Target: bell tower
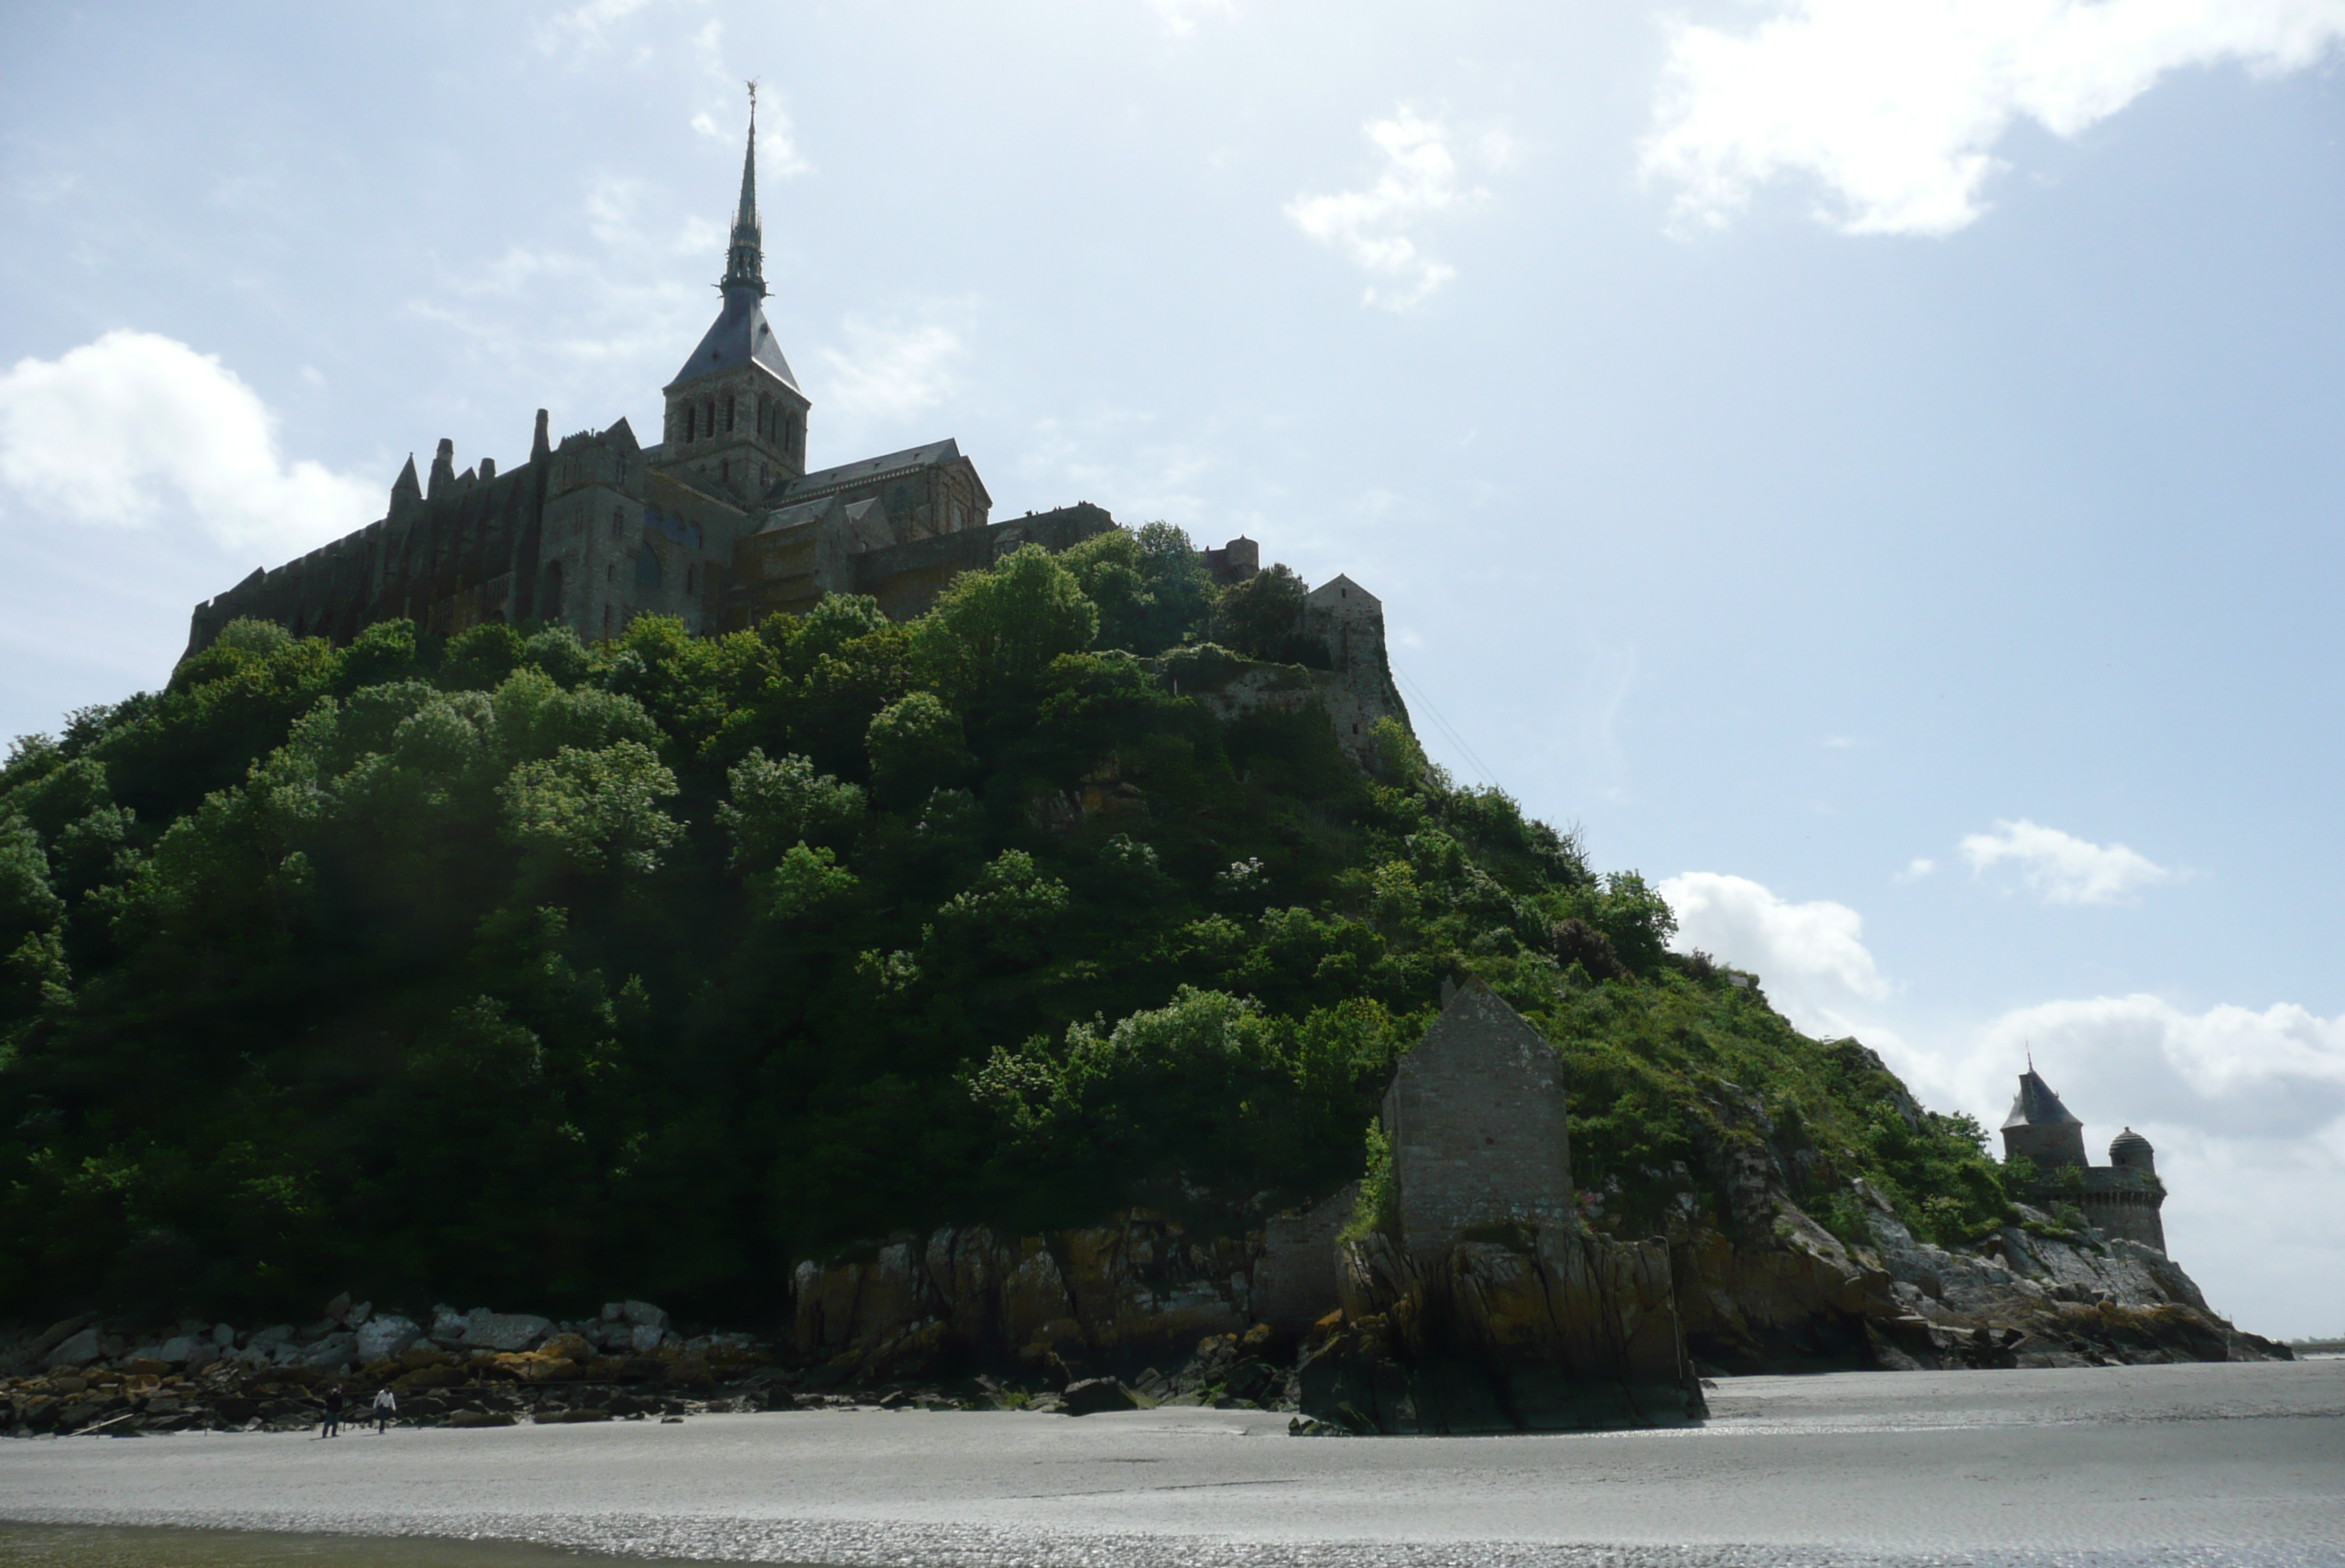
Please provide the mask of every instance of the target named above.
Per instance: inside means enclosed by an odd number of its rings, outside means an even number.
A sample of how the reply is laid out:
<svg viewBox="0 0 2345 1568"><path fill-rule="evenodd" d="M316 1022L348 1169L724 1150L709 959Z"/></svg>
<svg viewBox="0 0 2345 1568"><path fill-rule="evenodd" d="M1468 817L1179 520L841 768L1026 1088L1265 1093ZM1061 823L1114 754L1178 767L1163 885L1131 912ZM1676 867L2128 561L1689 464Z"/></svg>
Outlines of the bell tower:
<svg viewBox="0 0 2345 1568"><path fill-rule="evenodd" d="M757 203L755 160L755 82L749 83L750 122L738 203L728 245L719 314L677 376L663 389L666 408L660 466L699 488L746 506L805 472L806 421L811 404L798 385L761 307L768 293L762 273L762 229Z"/></svg>

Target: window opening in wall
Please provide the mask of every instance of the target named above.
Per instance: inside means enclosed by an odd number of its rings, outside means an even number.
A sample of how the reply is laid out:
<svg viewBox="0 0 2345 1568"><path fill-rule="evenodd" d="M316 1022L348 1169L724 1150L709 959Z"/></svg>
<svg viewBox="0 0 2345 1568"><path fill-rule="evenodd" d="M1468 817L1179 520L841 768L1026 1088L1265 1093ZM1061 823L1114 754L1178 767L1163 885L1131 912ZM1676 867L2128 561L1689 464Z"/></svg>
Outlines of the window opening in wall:
<svg viewBox="0 0 2345 1568"><path fill-rule="evenodd" d="M624 528L624 510L615 509L612 519L612 538L623 538Z"/></svg>
<svg viewBox="0 0 2345 1568"><path fill-rule="evenodd" d="M704 404L702 414L704 429L711 437L715 433L715 405L713 398Z"/></svg>
<svg viewBox="0 0 2345 1568"><path fill-rule="evenodd" d="M616 583L616 562L606 564L606 583Z"/></svg>
<svg viewBox="0 0 2345 1568"><path fill-rule="evenodd" d="M735 428L735 397L729 393L724 399L724 418L723 430L729 434Z"/></svg>
<svg viewBox="0 0 2345 1568"><path fill-rule="evenodd" d="M602 619L602 629L604 637L607 638L610 635L611 627L612 611L610 605L606 604L603 607Z"/></svg>
<svg viewBox="0 0 2345 1568"><path fill-rule="evenodd" d="M684 581L684 592L689 595L696 590L694 586L696 568L688 565Z"/></svg>

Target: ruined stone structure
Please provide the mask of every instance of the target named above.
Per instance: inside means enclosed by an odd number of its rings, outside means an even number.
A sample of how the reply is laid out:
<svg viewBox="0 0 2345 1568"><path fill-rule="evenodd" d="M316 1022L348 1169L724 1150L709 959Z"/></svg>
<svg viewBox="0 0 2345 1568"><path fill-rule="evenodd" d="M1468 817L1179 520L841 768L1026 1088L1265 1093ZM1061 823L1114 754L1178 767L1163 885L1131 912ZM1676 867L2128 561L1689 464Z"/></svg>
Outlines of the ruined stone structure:
<svg viewBox="0 0 2345 1568"><path fill-rule="evenodd" d="M2112 1236L2139 1242L2164 1253L2165 1249L2161 1214L2165 1190L2155 1172L2153 1149L2148 1140L2127 1127L2110 1146L2110 1164L2094 1167L2088 1160L2081 1123L2031 1066L2021 1077L2012 1107L2001 1128L2006 1159L2024 1158L2035 1167L2035 1178L2027 1189L2027 1201L2042 1207L2062 1203L2075 1205L2095 1227Z"/></svg>
<svg viewBox="0 0 2345 1568"><path fill-rule="evenodd" d="M1568 1228L1576 1225L1562 1061L1551 1043L1482 982L1475 979L1456 993L1415 1048L1402 1058L1382 1104L1383 1125L1391 1148L1402 1239L1412 1259L1429 1262L1463 1239L1505 1227Z"/></svg>
<svg viewBox="0 0 2345 1568"><path fill-rule="evenodd" d="M771 614L802 614L830 593L870 594L896 620L923 613L954 577L1032 542L1056 552L1116 525L1107 510L1085 503L997 523L977 468L951 439L810 472L806 467L811 408L766 314L753 116L715 320L664 388L660 439L647 446L626 420L552 441L546 411L539 410L529 462L504 473L488 458L458 473L452 441L442 440L425 481L410 459L394 484L383 518L287 564L260 572L193 610L188 652L200 650L238 616L274 620L298 634L348 641L374 622L403 617L442 637L486 622L566 624L589 641L615 636L640 614L676 615L696 636L745 627ZM1351 678L1325 682L1339 732L1358 750L1376 716L1402 713L1384 667L1380 605L1345 578L1314 593L1307 611ZM1259 547L1243 538L1204 554L1216 582L1240 582L1259 570Z"/></svg>
<svg viewBox="0 0 2345 1568"><path fill-rule="evenodd" d="M1300 1365L1297 1393L1307 1416L1356 1432L1456 1432L1659 1424L1697 1417L1703 1410L1676 1313L1671 1250L1665 1240L1617 1241L1583 1225L1573 1191L1563 1063L1551 1043L1479 979L1446 992L1443 1013L1397 1067L1380 1113L1391 1151L1391 1214L1381 1230L1350 1225L1353 1188L1268 1225L1253 1275L1255 1312L1276 1331L1311 1331L1315 1346Z"/></svg>

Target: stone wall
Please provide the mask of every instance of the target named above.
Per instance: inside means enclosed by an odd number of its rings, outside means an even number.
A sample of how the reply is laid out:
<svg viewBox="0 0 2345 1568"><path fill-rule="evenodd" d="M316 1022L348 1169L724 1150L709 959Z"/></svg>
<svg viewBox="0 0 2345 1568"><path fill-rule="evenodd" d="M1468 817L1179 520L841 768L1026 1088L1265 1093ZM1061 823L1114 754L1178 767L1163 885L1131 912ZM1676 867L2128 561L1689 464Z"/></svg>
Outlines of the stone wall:
<svg viewBox="0 0 2345 1568"><path fill-rule="evenodd" d="M1059 1374L1089 1367L1134 1368L1146 1360L1169 1365L1193 1349L1201 1336L1241 1333L1252 1324L1252 1249L1243 1240L1193 1238L1166 1215L1137 1208L1103 1225L1026 1237L1001 1236L983 1227L946 1227L923 1237L904 1233L862 1260L799 1263L793 1276L794 1345L800 1358L826 1364L841 1380L904 1375L961 1357L980 1362L1010 1358L1039 1367L1054 1358Z"/></svg>
<svg viewBox="0 0 2345 1568"><path fill-rule="evenodd" d="M1516 1225L1563 1230L1576 1226L1562 1062L1553 1046L1482 981L1475 978L1456 993L1421 1041L1402 1061L1383 1105L1384 1126L1391 1146L1402 1242L1412 1258L1434 1258L1473 1232Z"/></svg>
<svg viewBox="0 0 2345 1568"><path fill-rule="evenodd" d="M1355 1214L1359 1184L1355 1181L1302 1210L1273 1216L1266 1224L1261 1252L1254 1269L1254 1316L1281 1333L1301 1334L1339 1305L1336 1236Z"/></svg>

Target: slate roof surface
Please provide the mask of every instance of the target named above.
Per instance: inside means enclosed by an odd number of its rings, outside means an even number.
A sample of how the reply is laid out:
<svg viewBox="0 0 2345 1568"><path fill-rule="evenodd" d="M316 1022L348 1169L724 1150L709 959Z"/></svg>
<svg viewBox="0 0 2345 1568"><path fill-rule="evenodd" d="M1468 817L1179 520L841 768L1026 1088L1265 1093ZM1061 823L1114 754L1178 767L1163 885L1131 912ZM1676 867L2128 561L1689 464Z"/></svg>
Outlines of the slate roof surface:
<svg viewBox="0 0 2345 1568"><path fill-rule="evenodd" d="M2034 1125L2081 1124L2081 1120L2067 1109L2046 1083L2031 1069L2020 1076L2020 1086L2010 1113L2002 1125L2005 1128Z"/></svg>
<svg viewBox="0 0 2345 1568"><path fill-rule="evenodd" d="M728 289L718 316L670 386L727 371L753 360L794 391L802 391L764 313L760 300L747 289Z"/></svg>
<svg viewBox="0 0 2345 1568"><path fill-rule="evenodd" d="M960 457L956 439L946 440L806 474L788 484L785 494L793 495L863 481L894 473L933 466Z"/></svg>

